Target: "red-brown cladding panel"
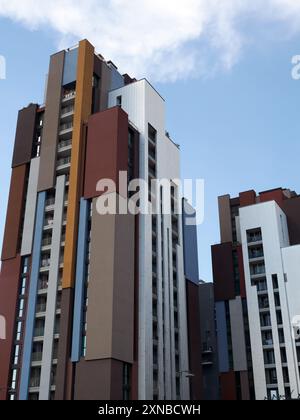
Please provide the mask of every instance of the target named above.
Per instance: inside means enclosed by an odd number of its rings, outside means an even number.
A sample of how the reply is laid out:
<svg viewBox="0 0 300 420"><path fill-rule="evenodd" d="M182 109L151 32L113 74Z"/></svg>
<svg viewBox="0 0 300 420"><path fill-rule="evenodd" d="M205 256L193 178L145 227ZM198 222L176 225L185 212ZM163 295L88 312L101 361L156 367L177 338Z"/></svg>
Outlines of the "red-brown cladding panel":
<svg viewBox="0 0 300 420"><path fill-rule="evenodd" d="M189 281L186 282L187 286L187 307L188 325L189 353L190 371L195 375L191 379L190 383L191 385L191 400L201 400L203 396L202 395L202 382L203 384L202 369L201 358L202 350L200 332L200 316L199 301L198 297L199 291L198 285L195 284Z"/></svg>
<svg viewBox="0 0 300 420"><path fill-rule="evenodd" d="M287 217L289 232L290 241L291 245L296 245L300 244L300 217L299 219L300 211L300 196L297 196L297 197L285 200L284 199L283 206L283 210L285 213Z"/></svg>
<svg viewBox="0 0 300 420"><path fill-rule="evenodd" d="M261 203L271 201L276 201L277 204L281 207L282 207L285 200L285 197L281 188L276 190L263 192L264 193L260 193L260 201Z"/></svg>
<svg viewBox="0 0 300 420"><path fill-rule="evenodd" d="M233 262L232 247L232 243L223 243L225 244L216 245L212 247L212 253L213 273L215 288L215 301L221 301L235 299L234 276Z"/></svg>
<svg viewBox="0 0 300 420"><path fill-rule="evenodd" d="M236 386L235 375L235 371L231 371L227 373L223 373L220 375L221 395L221 399L224 400L237 400Z"/></svg>
<svg viewBox="0 0 300 420"><path fill-rule="evenodd" d="M16 304L18 296L21 259L19 255L15 258L2 262L2 268L0 276L0 315L6 318L6 340L0 340L0 400L5 400L8 386L10 365L15 321L15 316Z"/></svg>
<svg viewBox="0 0 300 420"><path fill-rule="evenodd" d="M20 231L22 215L24 191L27 171L27 165L24 165L13 168L12 173L9 197L6 220L5 230L3 243L2 256L2 260L7 260L13 258L15 258L18 250L19 235Z"/></svg>
<svg viewBox="0 0 300 420"><path fill-rule="evenodd" d="M128 116L121 108L117 107L92 115L89 120L86 152L84 197L88 199L100 196L102 193L96 190L97 182L102 179L111 179L118 185L118 179L119 171L127 171L128 165Z"/></svg>
<svg viewBox="0 0 300 420"><path fill-rule="evenodd" d="M32 156L32 152L35 129L37 109L38 108L36 104L32 104L25 108L19 111L18 118L13 156L12 167L14 167L25 164L30 162Z"/></svg>
<svg viewBox="0 0 300 420"><path fill-rule="evenodd" d="M239 197L240 203L239 201L240 207L244 207L255 204L256 202L256 194L254 190L250 190L250 191L240 193Z"/></svg>

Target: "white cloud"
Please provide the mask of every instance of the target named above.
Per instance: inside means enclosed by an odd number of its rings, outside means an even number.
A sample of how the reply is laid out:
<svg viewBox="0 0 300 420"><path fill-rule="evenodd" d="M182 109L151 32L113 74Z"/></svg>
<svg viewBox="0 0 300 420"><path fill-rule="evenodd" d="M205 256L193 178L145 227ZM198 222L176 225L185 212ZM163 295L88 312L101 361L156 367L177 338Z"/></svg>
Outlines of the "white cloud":
<svg viewBox="0 0 300 420"><path fill-rule="evenodd" d="M59 47L67 47L83 38L88 38L95 46L98 52L117 63L120 69L138 77L145 75L153 80L170 81L192 76L206 75L219 69L229 70L238 60L247 40L256 36L251 33L251 24L245 29L241 23L245 20L261 22L262 25L269 22L284 23L281 29L290 35L300 31L300 0L83 0L50 0L43 2L39 0L0 0L0 16L7 17L21 23L31 30L50 28L57 32L60 40Z"/></svg>

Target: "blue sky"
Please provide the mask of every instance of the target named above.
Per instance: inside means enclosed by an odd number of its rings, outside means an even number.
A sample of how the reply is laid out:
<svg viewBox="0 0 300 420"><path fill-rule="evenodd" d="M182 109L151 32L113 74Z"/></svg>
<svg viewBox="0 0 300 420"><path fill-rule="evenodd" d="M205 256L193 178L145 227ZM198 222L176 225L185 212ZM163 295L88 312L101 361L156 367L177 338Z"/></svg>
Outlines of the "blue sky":
<svg viewBox="0 0 300 420"><path fill-rule="evenodd" d="M205 37L193 46L192 52L205 53L206 61L191 62L191 46L183 50L180 64L174 52L164 60L160 57L155 63L160 75L153 83L167 101L167 125L171 135L181 145L182 159L182 177L187 178L204 178L206 186L205 199L205 222L199 229L199 261L201 278L211 281L210 245L219 242L217 196L227 193L235 196L238 192L253 188L258 191L282 186L300 191L299 165L300 147L299 137L300 133L299 103L300 99L300 82L291 78L291 57L300 53L300 32L287 35L290 27L269 23L251 28L251 42L244 43L237 54L230 58L230 65L214 66L218 60L216 51L211 55ZM5 217L10 176L10 168L17 114L18 110L32 102L43 102L44 82L50 55L70 39L64 34L63 38L57 29L45 24L42 30L38 25L16 23L0 16L0 55L5 56L7 64L7 80L0 80L0 139L2 144L0 171L1 180L0 199L0 240L1 244ZM145 58L142 67L137 66L142 74L152 80L148 62ZM126 71L126 57L121 56L122 70ZM172 77L170 66L175 63L176 76ZM116 51L112 48L112 57L118 65ZM185 51L187 55L187 70L184 76ZM102 52L100 42L97 42L97 51ZM76 40L76 35L72 34L69 42ZM208 69L210 64L214 70L211 75ZM168 66L168 74L163 70Z"/></svg>

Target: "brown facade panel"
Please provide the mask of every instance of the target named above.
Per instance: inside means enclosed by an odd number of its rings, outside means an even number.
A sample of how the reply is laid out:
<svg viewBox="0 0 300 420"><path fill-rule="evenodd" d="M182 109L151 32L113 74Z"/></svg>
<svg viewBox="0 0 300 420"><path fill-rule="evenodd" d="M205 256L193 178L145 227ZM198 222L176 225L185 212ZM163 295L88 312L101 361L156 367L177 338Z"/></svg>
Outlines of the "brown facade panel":
<svg viewBox="0 0 300 420"><path fill-rule="evenodd" d="M88 199L100 196L102 192L97 190L97 184L100 179L108 179L112 180L116 183L118 192L118 187L119 171L127 171L128 167L128 116L119 106L106 111L95 114L89 118L86 153L85 176L84 197Z"/></svg>
<svg viewBox="0 0 300 420"><path fill-rule="evenodd" d="M90 277L88 293L89 304L87 314L87 345L86 360L96 360L110 358L120 360L129 363L133 363L134 325L134 252L135 218L131 215L122 216L118 215L110 215L100 216L96 210L96 200L93 201L93 216L91 236L91 248Z"/></svg>
<svg viewBox="0 0 300 420"><path fill-rule="evenodd" d="M250 190L250 191L243 192L239 194L240 207L244 207L252 205L256 203L256 193L254 190Z"/></svg>
<svg viewBox="0 0 300 420"><path fill-rule="evenodd" d="M283 191L281 188L275 190L263 192L259 194L259 200L261 203L271 201L276 201L276 203L280 206L278 207L282 207L284 202L286 198L284 195Z"/></svg>
<svg viewBox="0 0 300 420"><path fill-rule="evenodd" d="M42 138L41 157L41 169L39 176L38 190L39 192L54 188L54 183L56 163L58 136L61 102L62 82L63 76L65 52L63 51L52 56L51 55L46 100L46 107L44 125Z"/></svg>
<svg viewBox="0 0 300 420"><path fill-rule="evenodd" d="M112 359L108 359L102 360L87 361L83 360L76 364L76 368L74 388L74 399L77 400L98 400L96 401L115 400L119 401L123 400L123 363Z"/></svg>
<svg viewBox="0 0 300 420"><path fill-rule="evenodd" d="M230 198L229 194L218 198L219 214L220 230L221 242L224 243L228 242L232 242L233 239L232 232L231 209L230 204Z"/></svg>
<svg viewBox="0 0 300 420"><path fill-rule="evenodd" d="M0 400L5 400L9 386L11 359L12 355L16 313L15 314L16 303L18 298L21 258L19 255L15 258L11 259L8 261L3 261L0 277L0 316L5 317L6 323L6 340L0 340Z"/></svg>
<svg viewBox="0 0 300 420"><path fill-rule="evenodd" d="M249 379L249 375L247 371L244 371L240 372L241 390L242 396L242 400L250 400L250 394Z"/></svg>
<svg viewBox="0 0 300 420"><path fill-rule="evenodd" d="M27 172L27 165L22 165L12 169L11 183L10 188L5 227L2 254L2 260L7 260L16 257L19 247L20 231L22 223L22 213L24 205L24 197Z"/></svg>
<svg viewBox="0 0 300 420"><path fill-rule="evenodd" d="M215 301L219 301L230 300L235 299L234 274L233 264L232 243L223 243L225 244L216 245L212 247L212 254L213 274L215 289Z"/></svg>
<svg viewBox="0 0 300 420"><path fill-rule="evenodd" d="M35 132L36 119L37 111L38 106L35 104L31 104L27 107L19 111L17 124L15 141L13 157L12 163L12 167L14 167L25 164L30 162L32 155L33 144Z"/></svg>
<svg viewBox="0 0 300 420"><path fill-rule="evenodd" d="M300 196L297 196L297 197L286 200L284 202L282 207L287 217L289 233L290 243L292 246L295 245L299 245L300 243L300 216L299 218L300 212Z"/></svg>
<svg viewBox="0 0 300 420"><path fill-rule="evenodd" d="M58 358L56 382L55 400L67 400L71 399L71 392L72 394L71 384L73 379L72 376L73 372L70 360L71 336L72 323L73 295L73 289L62 289L61 313L60 326L60 337L58 351Z"/></svg>
<svg viewBox="0 0 300 420"><path fill-rule="evenodd" d="M233 400L237 400L236 386L235 373L234 371L231 371L227 373L222 373L220 376L221 396L221 400L225 400L228 401Z"/></svg>
<svg viewBox="0 0 300 420"><path fill-rule="evenodd" d="M237 248L238 264L240 280L240 295L242 298L246 298L246 285L244 267L244 263L242 246L240 244Z"/></svg>
<svg viewBox="0 0 300 420"><path fill-rule="evenodd" d="M203 381L201 360L202 350L202 346L200 332L200 320L199 297L198 299L199 291L199 286L189 281L186 282L187 298L187 307L188 329L189 351L189 362L190 370L194 376L190 380L190 391L191 400L199 400L203 398L202 391Z"/></svg>

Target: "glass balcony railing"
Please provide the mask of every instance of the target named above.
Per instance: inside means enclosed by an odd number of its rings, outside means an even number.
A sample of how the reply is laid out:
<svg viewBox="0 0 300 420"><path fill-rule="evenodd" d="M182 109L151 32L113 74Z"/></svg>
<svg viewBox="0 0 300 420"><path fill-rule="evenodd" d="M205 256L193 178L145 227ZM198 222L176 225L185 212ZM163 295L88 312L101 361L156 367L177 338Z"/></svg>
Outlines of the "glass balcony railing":
<svg viewBox="0 0 300 420"><path fill-rule="evenodd" d="M58 167L70 164L71 162L71 157L65 157L67 158L60 159L57 161L57 165Z"/></svg>
<svg viewBox="0 0 300 420"><path fill-rule="evenodd" d="M62 96L63 101L68 100L75 98L76 94L76 91L74 90L70 90L72 91L67 91L63 94L63 98Z"/></svg>

